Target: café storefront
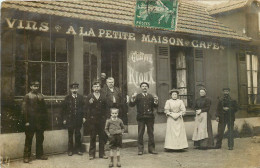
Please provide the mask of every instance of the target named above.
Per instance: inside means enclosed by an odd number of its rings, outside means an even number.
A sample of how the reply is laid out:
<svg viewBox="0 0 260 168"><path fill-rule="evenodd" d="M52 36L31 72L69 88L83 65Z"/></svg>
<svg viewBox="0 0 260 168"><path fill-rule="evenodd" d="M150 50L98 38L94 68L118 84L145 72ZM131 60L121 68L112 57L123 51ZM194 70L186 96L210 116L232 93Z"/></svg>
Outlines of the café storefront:
<svg viewBox="0 0 260 168"><path fill-rule="evenodd" d="M192 123L194 113L192 109L193 100L198 96L198 87L205 86L208 90L208 95L212 100L212 115L215 111L217 100L223 87L230 87L233 91L231 96L237 99L239 95L236 91L238 87L237 58L236 54L241 47L246 48L249 39L236 33L207 16L208 21L212 23L207 31L203 28L195 30L194 24L200 24L193 20L189 9L193 7L190 3L183 3L179 5L179 11L185 14L180 13L176 31L165 30L136 27L132 25L133 15L128 14L133 10L123 8L128 12L127 16L130 20L124 19L119 10L122 6L135 8L135 1L119 2L108 1L105 3L119 7L114 12L118 14L118 21L114 18L110 20L104 16L108 21L103 21L101 15L89 19L89 13L73 15L75 8L82 10L79 6L81 2L69 4L64 2L6 2L2 4L1 41L1 131L3 139L1 143L2 149L10 157L21 157L24 139L20 105L23 97L29 90L29 81L34 80L40 81L40 92L44 94L48 106L49 120L49 127L45 134L45 146L47 153L67 151L67 133L62 124L61 117L61 104L64 98L69 92L69 83L77 81L80 87L79 93L87 96L91 91L91 83L99 77L101 72L105 72L108 76L115 77L115 85L121 89L123 97L140 91L139 86L140 82L145 81L150 84L149 92L159 97L159 107L156 111L155 123L158 124L158 130L166 121L163 109L165 102L169 97L168 92L171 88L177 88L181 91L180 98L184 101L187 108L187 122ZM127 115L128 134L124 137L136 138L136 110L125 105L124 110ZM155 133L159 141L164 138L163 129ZM58 10L61 5L72 8L68 11ZM185 18L191 24L190 29L184 28ZM14 155L8 147L16 146L18 150ZM19 140L8 143L8 139L19 136ZM84 135L88 134L86 123L84 127ZM195 7L201 11L196 15L202 15L202 7ZM92 4L95 9L102 9L102 7ZM56 8L49 6L51 4L56 6ZM206 20L201 19L201 24Z"/></svg>

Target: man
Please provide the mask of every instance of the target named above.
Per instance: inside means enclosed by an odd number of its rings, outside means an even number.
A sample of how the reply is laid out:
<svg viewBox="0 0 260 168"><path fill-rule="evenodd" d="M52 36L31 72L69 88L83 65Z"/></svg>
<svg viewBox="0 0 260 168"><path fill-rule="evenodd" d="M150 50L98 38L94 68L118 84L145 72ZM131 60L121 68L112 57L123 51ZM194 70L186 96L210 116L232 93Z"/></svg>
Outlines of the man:
<svg viewBox="0 0 260 168"><path fill-rule="evenodd" d="M234 100L232 100L229 94L230 94L230 88L223 88L223 94L224 94L223 98L219 99L216 115L216 120L218 123L218 129L217 142L215 147L216 149L220 149L222 144L222 141L226 125L228 126L228 146L229 150L233 150L234 142L233 131L235 118L235 114L238 109L237 106L237 102Z"/></svg>
<svg viewBox="0 0 260 168"><path fill-rule="evenodd" d="M128 103L128 98L124 99L123 98L120 89L114 86L114 78L112 77L108 77L106 81L107 87L103 87L101 91L103 95L104 94L105 95L107 103L107 118L110 118L110 108L115 108L119 109L119 118L122 119L125 125L127 124L127 116L125 112L123 111L123 107L125 103Z"/></svg>
<svg viewBox="0 0 260 168"><path fill-rule="evenodd" d="M105 133L104 131L106 119L106 99L104 95L100 93L100 83L96 81L92 84L92 88L93 92L88 95L86 100L87 106L87 118L89 122L88 124L90 129L90 140L89 155L89 159L91 160L95 158L96 148L96 135L100 136L99 137L99 157L105 159L109 158L105 155L104 149L105 139Z"/></svg>
<svg viewBox="0 0 260 168"><path fill-rule="evenodd" d="M82 125L86 120L84 114L84 103L83 96L79 94L78 95L79 84L75 82L71 84L70 85L70 94L66 96L64 101L63 104L63 125L67 125L68 131L69 140L68 141L68 155L71 156L73 155L73 135L75 131L75 149L78 155L84 155L81 151L81 135L80 130L82 126Z"/></svg>
<svg viewBox="0 0 260 168"><path fill-rule="evenodd" d="M100 80L100 82L101 88L108 86L106 84L106 73L101 73Z"/></svg>
<svg viewBox="0 0 260 168"><path fill-rule="evenodd" d="M25 124L25 131L26 139L25 137L24 158L24 163L29 163L31 154L31 150L32 140L35 132L36 134L36 159L45 160L49 159L45 156L43 156L43 147L44 135L44 131L47 127L47 118L48 118L46 106L43 95L42 94L38 92L40 83L37 81L33 81L35 82L31 82L30 87L31 91L27 94L25 96L22 105L22 111L24 116Z"/></svg>
<svg viewBox="0 0 260 168"><path fill-rule="evenodd" d="M148 152L152 154L158 154L155 151L154 133L153 135L154 127L154 118L153 108L157 107L158 105L158 97L156 96L154 97L150 94L146 92L148 92L149 84L145 82L143 82L139 85L142 91L143 92L138 94L136 93L133 94L129 105L132 107L136 105L137 109L137 113L138 131L138 155L142 155L144 150L143 139L143 137L145 129L145 124L146 126L149 139L148 142Z"/></svg>

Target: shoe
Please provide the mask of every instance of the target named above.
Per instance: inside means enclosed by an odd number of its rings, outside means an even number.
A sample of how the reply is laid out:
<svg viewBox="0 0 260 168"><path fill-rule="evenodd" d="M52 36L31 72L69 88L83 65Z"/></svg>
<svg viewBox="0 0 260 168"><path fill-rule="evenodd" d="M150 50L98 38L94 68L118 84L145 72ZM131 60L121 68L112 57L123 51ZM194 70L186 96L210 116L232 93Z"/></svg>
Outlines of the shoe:
<svg viewBox="0 0 260 168"><path fill-rule="evenodd" d="M102 156L101 156L98 158L108 159L108 156L104 155Z"/></svg>
<svg viewBox="0 0 260 168"><path fill-rule="evenodd" d="M151 151L148 153L153 154L158 154L158 153L154 151Z"/></svg>
<svg viewBox="0 0 260 168"><path fill-rule="evenodd" d="M138 155L143 155L143 152L138 152Z"/></svg>
<svg viewBox="0 0 260 168"><path fill-rule="evenodd" d="M114 167L113 163L111 161L109 164L109 168Z"/></svg>
<svg viewBox="0 0 260 168"><path fill-rule="evenodd" d="M48 160L48 157L46 156L38 156L40 157L36 157L36 159L41 160Z"/></svg>
<svg viewBox="0 0 260 168"><path fill-rule="evenodd" d="M79 155L83 155L83 153L79 151L79 152L76 153Z"/></svg>
<svg viewBox="0 0 260 168"><path fill-rule="evenodd" d="M233 147L229 147L228 151L229 150L233 150Z"/></svg>
<svg viewBox="0 0 260 168"><path fill-rule="evenodd" d="M117 164L117 167L121 167L121 163L119 161Z"/></svg>
<svg viewBox="0 0 260 168"><path fill-rule="evenodd" d="M29 158L24 158L23 162L25 163L29 163Z"/></svg>
<svg viewBox="0 0 260 168"><path fill-rule="evenodd" d="M93 156L89 156L89 160L93 160L95 158Z"/></svg>
<svg viewBox="0 0 260 168"><path fill-rule="evenodd" d="M68 156L72 156L74 154L72 152L68 152Z"/></svg>

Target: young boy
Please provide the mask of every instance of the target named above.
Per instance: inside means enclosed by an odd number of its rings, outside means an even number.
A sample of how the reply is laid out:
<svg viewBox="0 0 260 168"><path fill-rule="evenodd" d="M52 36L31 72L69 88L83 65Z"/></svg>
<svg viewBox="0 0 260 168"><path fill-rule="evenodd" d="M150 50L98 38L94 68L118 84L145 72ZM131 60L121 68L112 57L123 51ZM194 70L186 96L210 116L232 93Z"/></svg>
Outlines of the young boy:
<svg viewBox="0 0 260 168"><path fill-rule="evenodd" d="M111 108L110 111L111 114L111 118L106 121L105 130L105 131L109 138L110 142L110 157L111 161L110 162L109 167L113 167L114 166L113 161L115 151L116 151L117 159L117 167L121 167L120 160L120 149L118 149L122 147L122 135L124 131L124 126L123 121L119 118L118 117L119 109L113 108Z"/></svg>

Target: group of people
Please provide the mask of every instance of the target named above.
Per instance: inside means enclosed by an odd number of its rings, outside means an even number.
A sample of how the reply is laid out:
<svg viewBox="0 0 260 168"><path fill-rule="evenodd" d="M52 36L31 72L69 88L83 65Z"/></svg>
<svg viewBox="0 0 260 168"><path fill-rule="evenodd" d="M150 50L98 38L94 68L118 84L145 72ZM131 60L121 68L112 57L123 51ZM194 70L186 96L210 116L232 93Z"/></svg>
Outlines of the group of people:
<svg viewBox="0 0 260 168"><path fill-rule="evenodd" d="M233 150L234 142L233 130L235 118L235 114L237 110L237 105L236 101L231 99L230 94L230 88L223 88L223 98L220 98L218 104L216 115L216 120L218 123L218 128L217 141L214 147L214 141L211 120L212 119L210 111L211 101L206 95L207 90L203 87L199 89L200 97L195 100L194 107L195 113L196 111L194 130L192 138L194 142L194 147L197 149L220 149L222 145L222 141L224 133L226 126L228 126L228 144L229 150ZM167 100L165 106L165 111L167 118L167 124L165 140L165 150L180 150L188 148L188 144L184 125L183 116L186 110L183 100L178 99L179 90L174 89L169 92L172 99Z"/></svg>
<svg viewBox="0 0 260 168"><path fill-rule="evenodd" d="M122 136L125 129L125 122L121 119L124 115L122 106L129 104L130 108L136 106L137 111L138 135L138 155L144 155L144 148L143 137L145 130L145 126L147 127L148 139L148 152L151 154L158 154L155 150L154 133L154 118L155 120L154 110L158 105L158 97L148 93L149 88L149 84L145 82L140 83L141 93L137 94L136 91L129 100L127 95L124 99L118 87L114 87L114 78L110 77L109 78L93 82L92 85L92 92L85 98L78 93L79 84L74 82L70 86L70 94L66 96L63 102L62 114L63 118L63 124L68 128L68 155L71 156L75 153L79 155L83 154L81 150L81 134L80 130L86 121L90 131L89 160L95 159L96 149L96 136L99 135L99 157L105 159L109 159L105 154L104 147L108 139L110 148L110 160L109 167L113 167L116 153L117 166L120 167L120 149L122 146ZM234 142L233 138L234 114L237 110L237 106L236 101L232 100L229 95L230 88L223 89L224 97L219 100L216 116L219 123L218 128L218 138L215 148L211 123L211 116L209 112L211 104L210 99L206 97L206 88L200 88L200 98L196 99L194 106L196 112L195 123L195 128L193 138L195 147L203 149L212 148L220 149L226 124L228 125L229 135L228 143L229 149L233 149ZM36 132L36 159L47 160L48 158L43 155L43 150L44 130L46 129L47 111L43 95L39 91L39 82L35 81L30 84L31 91L25 95L22 107L25 120L25 133L24 162L29 164L31 153L32 138ZM167 117L167 124L165 140L165 150L179 150L188 148L188 144L184 125L183 116L185 115L186 109L183 101L178 98L179 92L176 88L170 91L170 99L165 102L165 113ZM73 134L75 137L75 146L73 142Z"/></svg>

